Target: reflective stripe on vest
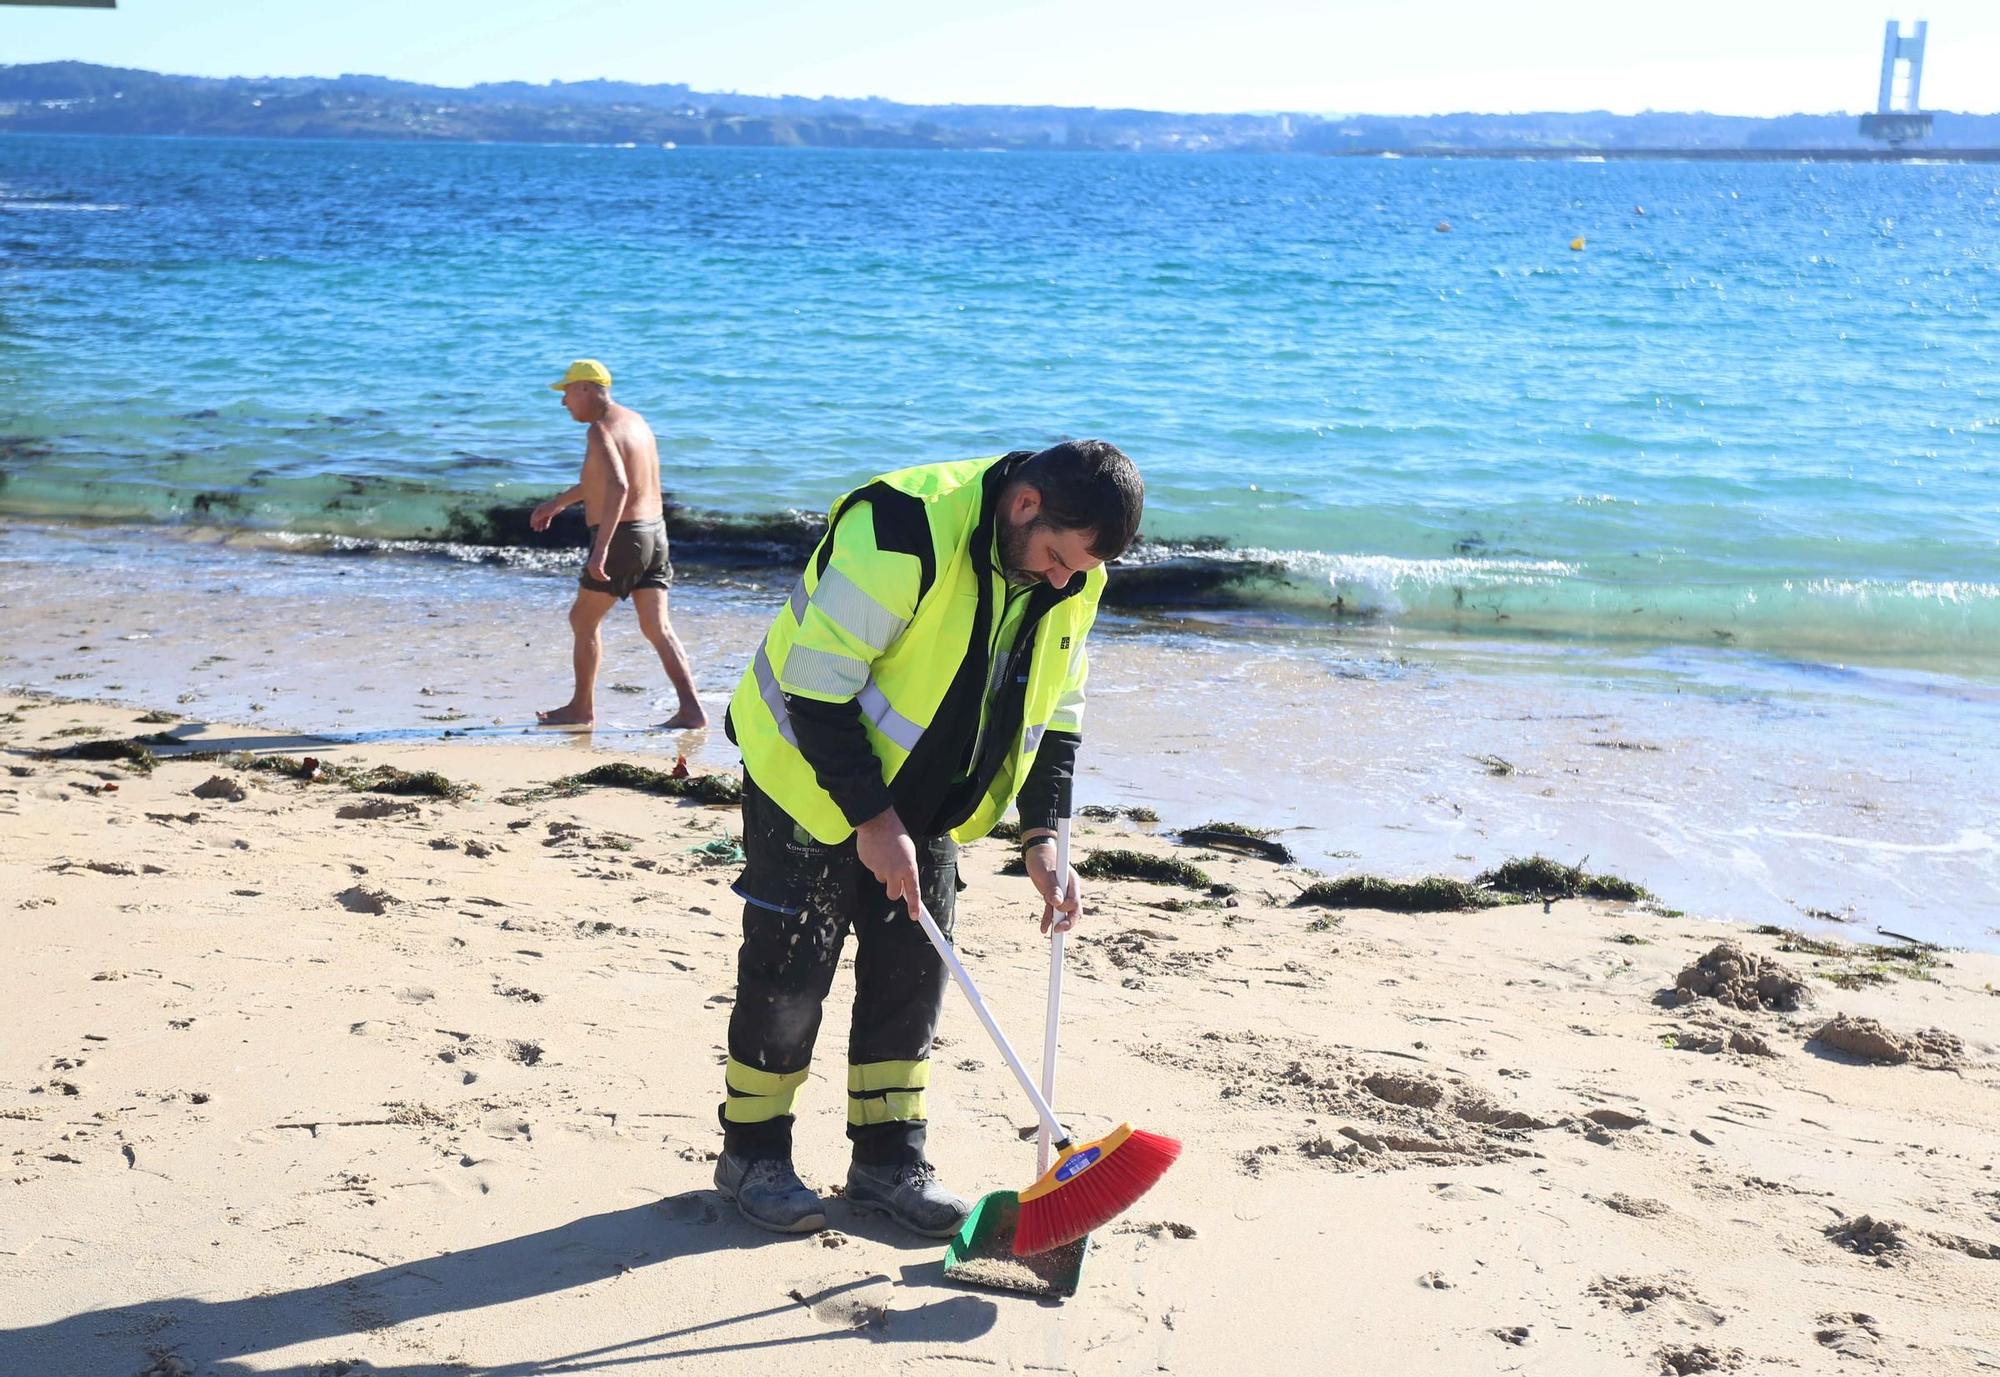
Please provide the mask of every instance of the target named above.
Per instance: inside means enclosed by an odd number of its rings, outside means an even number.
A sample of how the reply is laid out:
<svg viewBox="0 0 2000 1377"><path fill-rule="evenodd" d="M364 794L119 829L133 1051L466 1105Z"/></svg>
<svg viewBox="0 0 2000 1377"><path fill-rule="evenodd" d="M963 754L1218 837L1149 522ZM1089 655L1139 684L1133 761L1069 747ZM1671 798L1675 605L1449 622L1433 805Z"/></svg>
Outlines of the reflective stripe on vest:
<svg viewBox="0 0 2000 1377"><path fill-rule="evenodd" d="M935 770L925 748L926 725L937 715L970 648L978 597L989 597L994 618L1006 617L1006 589L971 542L982 530L987 479L998 459L916 467L883 476L837 502L821 547L778 610L731 700L731 725L750 777L799 826L824 845L840 844L855 830L805 761L788 701L855 702L885 782L892 787L913 755ZM1082 666L1082 643L1092 624L1106 574L1092 569L1072 596L1058 600L1043 613L1031 652L993 658L975 738L992 729L993 689L1022 693L1021 715L984 796L953 832L961 841L983 835L1014 799L1048 727L1073 731L1083 694L1068 691L1068 678ZM876 489L875 552L867 555L865 538L839 567L829 551L842 515L856 498ZM908 605L911 559L921 565L915 606ZM974 577L991 579L983 593Z"/></svg>
<svg viewBox="0 0 2000 1377"><path fill-rule="evenodd" d="M907 752L914 750L923 732L922 727L893 708L884 693L868 678L852 696L859 705L863 714L881 733ZM785 694L770 663L766 646L761 643L752 665L760 696L773 716L784 740L796 749L798 743L785 701ZM804 652L795 646L788 657L788 666Z"/></svg>
<svg viewBox="0 0 2000 1377"><path fill-rule="evenodd" d="M881 733L907 752L914 751L923 732L923 728L896 710L890 703L885 694L871 678L855 697L863 713Z"/></svg>
<svg viewBox="0 0 2000 1377"><path fill-rule="evenodd" d="M788 606L796 622L803 625L808 608L816 608L843 631L878 654L886 650L907 625L907 621L894 615L840 569L830 567L809 594L802 575L789 598Z"/></svg>
<svg viewBox="0 0 2000 1377"><path fill-rule="evenodd" d="M785 705L784 695L769 660L766 645L761 641L753 663L753 671L760 696L771 713L782 738L796 750L799 745Z"/></svg>

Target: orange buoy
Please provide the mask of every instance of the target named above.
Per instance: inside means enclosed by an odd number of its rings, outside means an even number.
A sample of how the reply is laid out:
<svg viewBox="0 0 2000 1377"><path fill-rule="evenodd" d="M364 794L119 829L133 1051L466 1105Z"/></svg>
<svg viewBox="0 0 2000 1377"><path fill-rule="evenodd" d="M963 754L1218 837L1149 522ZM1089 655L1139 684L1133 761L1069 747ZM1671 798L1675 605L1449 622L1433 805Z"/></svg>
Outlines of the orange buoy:
<svg viewBox="0 0 2000 1377"><path fill-rule="evenodd" d="M1586 242L1584 238L1580 236L1570 240L1569 248L1573 251L1581 251L1585 249Z"/></svg>

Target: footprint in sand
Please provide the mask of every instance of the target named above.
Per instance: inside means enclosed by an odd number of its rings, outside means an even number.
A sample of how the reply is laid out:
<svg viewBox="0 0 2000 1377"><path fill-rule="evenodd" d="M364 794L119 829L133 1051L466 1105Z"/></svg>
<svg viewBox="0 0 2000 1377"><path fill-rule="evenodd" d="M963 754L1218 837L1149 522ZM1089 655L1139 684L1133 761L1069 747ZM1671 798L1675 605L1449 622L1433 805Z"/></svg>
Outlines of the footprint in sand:
<svg viewBox="0 0 2000 1377"><path fill-rule="evenodd" d="M831 1328L846 1330L878 1329L886 1325L889 1317L888 1278L877 1273L809 1293L797 1287L787 1293L791 1299L807 1307L815 1320Z"/></svg>
<svg viewBox="0 0 2000 1377"><path fill-rule="evenodd" d="M1667 1214L1668 1208L1664 1203L1654 1199L1642 1197L1632 1197L1621 1192L1601 1198L1598 1202L1619 1213L1638 1218L1652 1218ZM1590 1199L1595 1197L1585 1196Z"/></svg>
<svg viewBox="0 0 2000 1377"><path fill-rule="evenodd" d="M343 805L336 809L336 818L343 820L372 820L417 815L420 811L419 805L410 801L381 798L371 798L363 801Z"/></svg>
<svg viewBox="0 0 2000 1377"><path fill-rule="evenodd" d="M1817 1342L1842 1357L1855 1359L1880 1366L1886 1355L1882 1335L1873 1316L1859 1312L1821 1314L1818 1318L1819 1327L1813 1335Z"/></svg>
<svg viewBox="0 0 2000 1377"><path fill-rule="evenodd" d="M1688 1377L1693 1374L1735 1370L1741 1365L1744 1355L1739 1349L1719 1350L1704 1344L1664 1347L1659 1351L1660 1371L1673 1377Z"/></svg>
<svg viewBox="0 0 2000 1377"><path fill-rule="evenodd" d="M1718 1326L1726 1322L1726 1315L1708 1303L1686 1284L1672 1277L1617 1276L1601 1277L1586 1289L1586 1294L1596 1296L1603 1307L1638 1316L1650 1312L1674 1316L1679 1322L1693 1327Z"/></svg>
<svg viewBox="0 0 2000 1377"><path fill-rule="evenodd" d="M1599 1108L1585 1112L1584 1117L1605 1129L1619 1131L1627 1131L1644 1125L1648 1121L1642 1116L1611 1108Z"/></svg>
<svg viewBox="0 0 2000 1377"><path fill-rule="evenodd" d="M708 1191L690 1191L662 1199L657 1207L670 1222L681 1225L704 1226L717 1223L721 1216L713 1201L713 1193Z"/></svg>

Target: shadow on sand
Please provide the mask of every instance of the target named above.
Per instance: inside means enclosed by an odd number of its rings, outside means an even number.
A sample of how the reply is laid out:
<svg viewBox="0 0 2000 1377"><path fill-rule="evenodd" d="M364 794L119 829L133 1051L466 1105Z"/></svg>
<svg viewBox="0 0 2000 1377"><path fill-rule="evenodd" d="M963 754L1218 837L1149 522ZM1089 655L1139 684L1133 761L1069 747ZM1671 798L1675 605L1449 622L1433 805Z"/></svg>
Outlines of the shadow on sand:
<svg viewBox="0 0 2000 1377"><path fill-rule="evenodd" d="M852 1294L892 1282L879 1272L813 1292L785 1291L787 1268L772 1271L772 1304L611 1344L493 1365L444 1358L383 1368L339 1355L343 1339L420 1320L596 1286L614 1286L630 1273L719 1251L767 1247L820 1250L810 1239L782 1239L745 1225L711 1191L692 1191L644 1206L587 1216L547 1230L319 1284L234 1299L164 1298L84 1311L40 1325L0 1331L0 1373L116 1377L346 1377L394 1371L400 1377L543 1377L547 1374L613 1372L640 1365L692 1360L755 1350L794 1350L785 1365L810 1362L802 1350L822 1343L963 1343L994 1327L995 1303L964 1293L887 1311ZM821 1331L774 1338L732 1336L741 1326L803 1310ZM322 1340L329 1351L301 1365L279 1368L244 1363L242 1357ZM904 1283L932 1281L929 1269L905 1267Z"/></svg>

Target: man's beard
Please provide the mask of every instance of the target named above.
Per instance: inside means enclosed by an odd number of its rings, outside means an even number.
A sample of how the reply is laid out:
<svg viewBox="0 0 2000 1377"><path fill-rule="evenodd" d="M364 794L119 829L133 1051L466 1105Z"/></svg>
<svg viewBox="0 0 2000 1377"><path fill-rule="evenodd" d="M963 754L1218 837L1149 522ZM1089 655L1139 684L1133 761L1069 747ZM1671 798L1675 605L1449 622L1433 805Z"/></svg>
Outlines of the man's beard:
<svg viewBox="0 0 2000 1377"><path fill-rule="evenodd" d="M1000 535L1000 555L1003 577L1008 584L1015 587L1031 587L1043 581L1042 576L1025 569L1028 545L1032 533L1040 523L1034 518L1017 526L1003 526Z"/></svg>

